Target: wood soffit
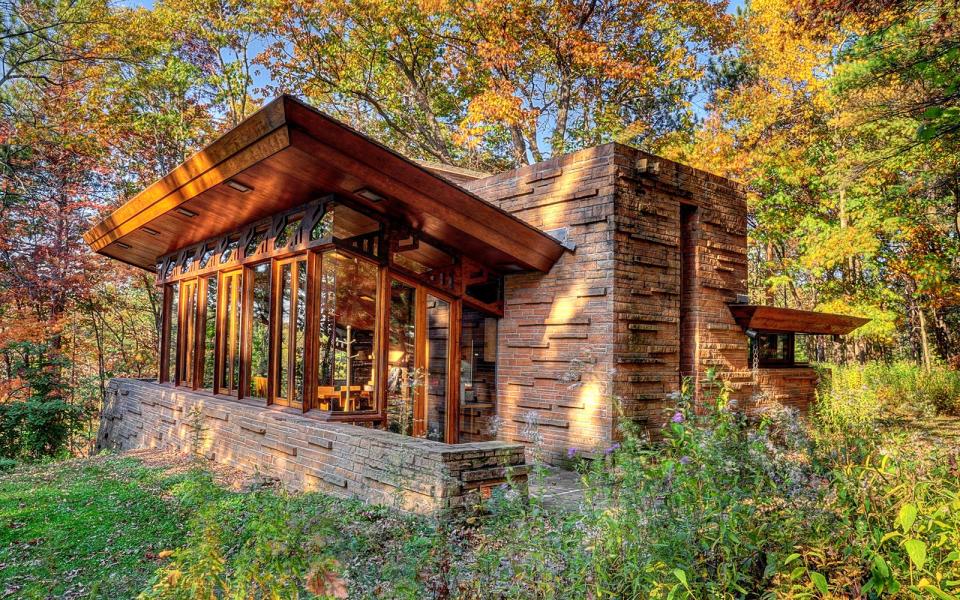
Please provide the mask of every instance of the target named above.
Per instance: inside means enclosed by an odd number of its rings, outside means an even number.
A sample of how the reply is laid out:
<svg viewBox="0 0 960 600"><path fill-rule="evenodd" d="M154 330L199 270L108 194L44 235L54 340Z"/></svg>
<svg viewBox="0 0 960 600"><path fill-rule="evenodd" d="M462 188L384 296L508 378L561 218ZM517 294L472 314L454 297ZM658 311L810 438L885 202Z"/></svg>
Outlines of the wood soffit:
<svg viewBox="0 0 960 600"><path fill-rule="evenodd" d="M158 257L332 193L350 198L382 214L424 232L486 266L504 273L533 270L548 271L565 250L557 240L421 165L406 158L290 96L280 96L124 204L84 234L84 240L96 252L153 272ZM357 194L365 189L383 198L375 201ZM245 192L229 187L231 182L251 189Z"/></svg>
<svg viewBox="0 0 960 600"><path fill-rule="evenodd" d="M730 304L729 308L735 320L744 330L751 329L759 332L774 333L802 333L809 334L842 335L848 334L869 321L869 319L838 314L747 304Z"/></svg>

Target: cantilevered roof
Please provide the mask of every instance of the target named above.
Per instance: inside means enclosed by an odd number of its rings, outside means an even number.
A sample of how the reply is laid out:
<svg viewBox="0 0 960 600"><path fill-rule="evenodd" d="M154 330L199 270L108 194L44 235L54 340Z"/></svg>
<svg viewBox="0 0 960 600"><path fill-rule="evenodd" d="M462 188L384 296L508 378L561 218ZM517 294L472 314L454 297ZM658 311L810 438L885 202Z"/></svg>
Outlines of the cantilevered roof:
<svg viewBox="0 0 960 600"><path fill-rule="evenodd" d="M128 201L83 236L95 252L153 271L159 257L331 193L351 198L373 210L398 219L491 268L505 272L528 270L548 271L564 250L552 237L458 186L453 182L395 152L292 97L282 95Z"/></svg>
<svg viewBox="0 0 960 600"><path fill-rule="evenodd" d="M752 329L759 332L782 333L792 333L846 335L869 321L868 319L838 314L747 304L730 304L729 308L736 322L745 330Z"/></svg>

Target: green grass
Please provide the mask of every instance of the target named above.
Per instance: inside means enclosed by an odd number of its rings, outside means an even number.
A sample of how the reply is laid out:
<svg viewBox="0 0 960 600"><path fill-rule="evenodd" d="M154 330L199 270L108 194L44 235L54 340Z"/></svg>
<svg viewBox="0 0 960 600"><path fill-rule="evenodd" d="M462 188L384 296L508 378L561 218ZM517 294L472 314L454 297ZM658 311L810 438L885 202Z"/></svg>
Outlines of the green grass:
<svg viewBox="0 0 960 600"><path fill-rule="evenodd" d="M74 460L21 468L0 475L0 597L35 598L130 598L136 596L157 567L156 553L183 543L184 523L181 513L165 493L184 476L168 476L160 469L145 467L135 459L110 457Z"/></svg>
<svg viewBox="0 0 960 600"><path fill-rule="evenodd" d="M223 588L240 597L259 597L279 589L281 597L314 597L308 592L311 577L332 573L349 588L350 598L421 598L439 584L433 555L440 533L432 521L402 514L388 507L376 507L320 494L291 494L266 487L240 492L223 488L216 476L183 457L169 464L170 456L141 454L137 457L106 456L22 466L0 473L0 598L135 598L145 591L149 597L171 597L160 588L172 572L189 577L193 565L211 565L222 559ZM213 546L203 544L210 534L218 540ZM201 566L200 580L213 570Z"/></svg>

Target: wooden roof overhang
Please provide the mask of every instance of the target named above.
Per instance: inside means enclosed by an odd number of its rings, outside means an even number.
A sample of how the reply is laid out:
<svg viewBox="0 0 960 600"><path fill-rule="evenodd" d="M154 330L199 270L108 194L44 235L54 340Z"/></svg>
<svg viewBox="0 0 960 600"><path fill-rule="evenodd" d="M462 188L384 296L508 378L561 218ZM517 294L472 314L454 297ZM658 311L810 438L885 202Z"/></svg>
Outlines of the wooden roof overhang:
<svg viewBox="0 0 960 600"><path fill-rule="evenodd" d="M440 176L290 96L280 96L124 204L83 235L86 242L96 252L147 270L155 270L157 258L331 193L346 197L443 243L491 269L504 273L534 270L547 272L565 250L557 240ZM238 184L249 189L246 193L230 186Z"/></svg>
<svg viewBox="0 0 960 600"><path fill-rule="evenodd" d="M736 322L745 330L751 329L755 331L769 333L802 333L809 334L842 335L848 334L869 321L869 319L838 314L747 304L729 304L729 308Z"/></svg>

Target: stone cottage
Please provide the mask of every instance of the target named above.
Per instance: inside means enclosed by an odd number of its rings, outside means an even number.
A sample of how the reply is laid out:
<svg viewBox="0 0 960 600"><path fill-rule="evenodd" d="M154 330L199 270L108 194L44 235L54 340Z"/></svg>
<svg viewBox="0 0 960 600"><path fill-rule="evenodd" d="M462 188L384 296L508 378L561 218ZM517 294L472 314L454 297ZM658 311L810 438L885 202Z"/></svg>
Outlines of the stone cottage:
<svg viewBox="0 0 960 600"><path fill-rule="evenodd" d="M723 375L744 407L760 397L805 409L817 386L817 375L796 352L798 335L843 335L863 323L863 319L747 304L746 204L743 191L731 181L618 144L607 144L494 175L409 160L297 100L286 96L275 100L133 198L87 232L85 239L95 252L153 272L164 293L159 377L150 381L115 380L102 419L100 446L189 448L222 462L276 474L290 485L383 501L397 497L410 511L454 508L506 481L523 483L525 455L534 451L551 461L561 461L570 447L589 454L614 443L623 418L657 430L686 378L702 394L708 368Z"/></svg>

